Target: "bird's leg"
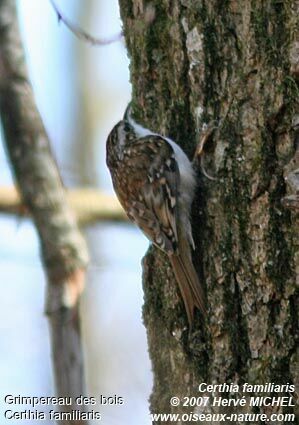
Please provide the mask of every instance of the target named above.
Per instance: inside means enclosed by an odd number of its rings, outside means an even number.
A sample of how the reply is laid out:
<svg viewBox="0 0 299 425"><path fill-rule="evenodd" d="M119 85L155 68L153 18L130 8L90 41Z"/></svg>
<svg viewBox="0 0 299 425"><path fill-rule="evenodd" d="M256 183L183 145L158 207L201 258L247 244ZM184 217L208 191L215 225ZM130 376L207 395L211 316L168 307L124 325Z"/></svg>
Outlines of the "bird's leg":
<svg viewBox="0 0 299 425"><path fill-rule="evenodd" d="M193 160L194 161L202 155L203 153L204 146L217 128L216 124L215 126L215 121L213 121L209 124L204 124L200 137L200 139L195 151L194 155Z"/></svg>
<svg viewBox="0 0 299 425"><path fill-rule="evenodd" d="M209 175L206 171L204 167L203 159L204 157L204 147L205 145L212 136L214 132L218 127L213 120L210 124L206 125L207 124L204 125L201 133L199 142L195 150L195 152L193 158L193 162L198 159L199 159L200 165L201 170L205 177L206 177L211 180L216 180L216 178Z"/></svg>

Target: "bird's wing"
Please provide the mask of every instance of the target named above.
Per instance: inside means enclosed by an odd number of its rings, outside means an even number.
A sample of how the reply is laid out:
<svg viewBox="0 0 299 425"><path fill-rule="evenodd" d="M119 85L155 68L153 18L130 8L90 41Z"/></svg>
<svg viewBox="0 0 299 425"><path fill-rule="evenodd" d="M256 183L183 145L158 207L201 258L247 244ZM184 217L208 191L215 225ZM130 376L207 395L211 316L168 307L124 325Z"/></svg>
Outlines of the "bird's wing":
<svg viewBox="0 0 299 425"><path fill-rule="evenodd" d="M177 234L178 194L179 181L180 177L177 163L171 146L164 138L154 135L150 135L139 139L124 149L124 154L122 165L124 173L119 172L122 176L126 175L126 200L120 196L120 201L124 205L130 219L136 223L150 240L162 250L169 254L176 253L178 244Z"/></svg>

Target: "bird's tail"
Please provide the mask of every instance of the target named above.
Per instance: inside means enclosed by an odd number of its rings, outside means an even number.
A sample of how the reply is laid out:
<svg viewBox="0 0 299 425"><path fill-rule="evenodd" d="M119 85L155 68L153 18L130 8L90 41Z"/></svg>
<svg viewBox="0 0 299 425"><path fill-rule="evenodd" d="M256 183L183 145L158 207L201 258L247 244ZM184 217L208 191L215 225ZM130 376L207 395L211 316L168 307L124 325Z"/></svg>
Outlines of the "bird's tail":
<svg viewBox="0 0 299 425"><path fill-rule="evenodd" d="M194 314L194 308L197 307L204 316L206 312L205 297L203 290L196 271L192 262L191 256L190 247L187 241L179 247L179 254L174 254L169 256L170 260L184 303L190 327L192 326Z"/></svg>

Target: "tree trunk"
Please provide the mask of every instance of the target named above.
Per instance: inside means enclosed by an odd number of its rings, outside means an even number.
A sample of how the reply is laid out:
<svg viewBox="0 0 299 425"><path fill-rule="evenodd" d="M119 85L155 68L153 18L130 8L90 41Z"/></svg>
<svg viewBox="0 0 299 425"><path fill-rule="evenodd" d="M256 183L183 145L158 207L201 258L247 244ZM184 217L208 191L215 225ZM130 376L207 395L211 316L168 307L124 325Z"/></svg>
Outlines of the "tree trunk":
<svg viewBox="0 0 299 425"><path fill-rule="evenodd" d="M15 1L11 0L0 0L0 110L1 122L7 150L15 180L23 202L33 218L39 237L42 260L47 279L46 312L49 318L53 362L57 397L72 397L71 405L59 406L62 412L67 412L66 419L58 420L60 424L86 425L86 406L76 404L76 397L84 394L85 386L79 312L79 300L85 281L85 271L88 260L87 248L84 240L80 233L73 213L66 201L65 192L57 167L51 152L49 139L36 106L32 87L29 81L18 24ZM73 410L78 410L81 418L77 420L69 419Z"/></svg>
<svg viewBox="0 0 299 425"><path fill-rule="evenodd" d="M205 171L217 178L209 181L198 169L198 193L193 206L193 232L197 248L193 259L205 287L208 303L208 314L204 322L198 313L192 332L188 332L187 320L175 280L165 255L152 247L144 258L144 316L154 376L154 386L150 401L152 412L176 412L180 413L217 411L228 414L228 407L213 405L211 393L197 391L201 382L212 384L237 383L241 393L243 383L259 384L272 383L279 384L298 383L298 352L295 347L298 340L297 307L295 300L296 263L298 242L295 238L296 208L288 209L293 190L298 182L296 171L296 144L299 140L298 78L299 74L298 1L253 0L249 1L189 0L155 0L147 4L141 0L119 0L131 68L134 113L141 123L154 131L171 137L192 157L204 125L214 122L217 127L210 142L206 145L203 159ZM207 408L182 405L183 396L210 396ZM255 412L293 412L293 407L258 407ZM172 407L169 400L173 395L181 398L180 406ZM253 411L247 397L245 411ZM295 396L290 389L281 395Z"/></svg>

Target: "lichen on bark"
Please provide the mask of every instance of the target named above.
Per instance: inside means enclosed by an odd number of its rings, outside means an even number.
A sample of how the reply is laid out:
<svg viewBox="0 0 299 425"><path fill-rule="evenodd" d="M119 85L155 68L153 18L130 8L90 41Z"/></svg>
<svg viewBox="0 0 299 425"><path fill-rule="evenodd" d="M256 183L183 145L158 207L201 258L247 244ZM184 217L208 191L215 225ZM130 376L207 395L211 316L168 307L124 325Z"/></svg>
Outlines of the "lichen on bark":
<svg viewBox="0 0 299 425"><path fill-rule="evenodd" d="M204 161L206 169L217 178L210 182L198 172L199 191L193 206L193 229L197 248L193 259L206 287L209 311L205 324L197 317L192 333L188 334L186 320L173 276L165 257L152 248L144 260L144 287L145 295L144 318L147 329L155 382L151 402L151 410L169 412L169 396L197 394L196 384L204 380L217 383L228 382L277 383L298 382L296 345L298 340L297 311L295 286L298 245L296 234L297 212L285 207L282 201L288 194L287 176L299 167L295 149L299 139L298 116L298 1L253 0L246 2L230 1L168 0L147 2L140 0L119 0L130 64L135 116L145 125L176 140L191 158L204 124L214 121L218 127L205 150Z"/></svg>

